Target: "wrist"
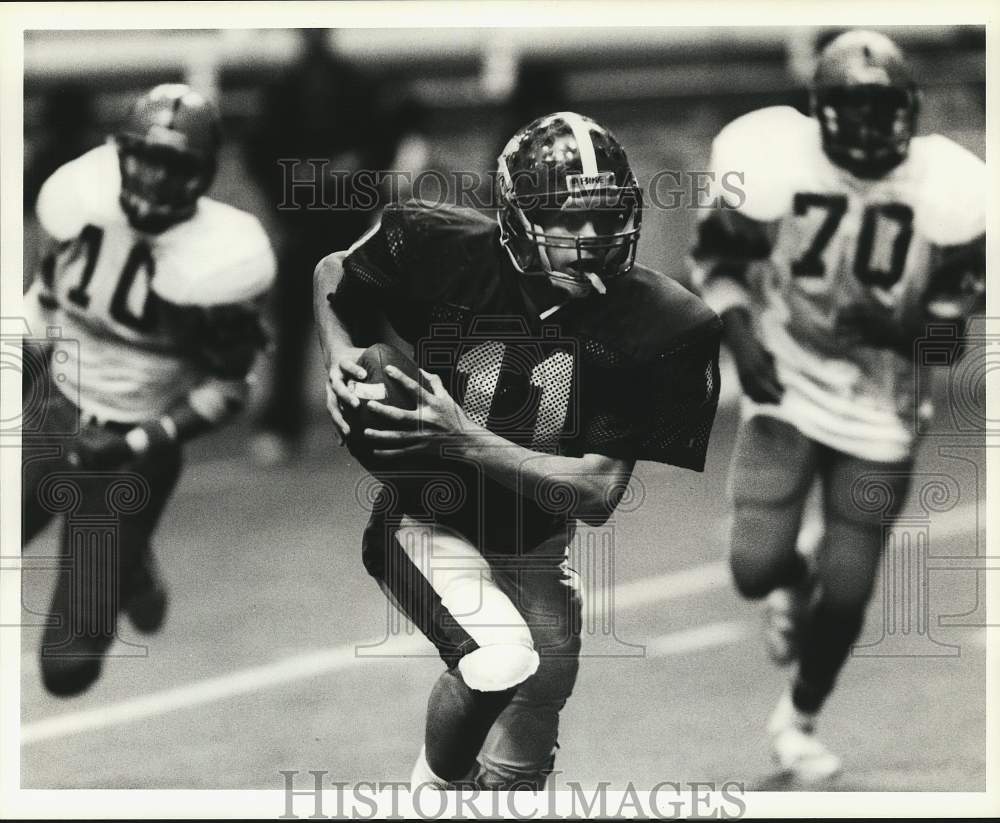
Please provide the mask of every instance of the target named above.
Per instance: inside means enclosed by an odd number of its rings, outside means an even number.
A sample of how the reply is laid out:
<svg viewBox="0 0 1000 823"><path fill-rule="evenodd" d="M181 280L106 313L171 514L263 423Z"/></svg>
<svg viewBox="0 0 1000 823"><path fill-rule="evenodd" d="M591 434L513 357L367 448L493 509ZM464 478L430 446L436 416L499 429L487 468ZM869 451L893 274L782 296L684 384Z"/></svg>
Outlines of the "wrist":
<svg viewBox="0 0 1000 823"><path fill-rule="evenodd" d="M152 440L148 432L144 426L138 426L125 433L124 437L125 441L132 453L136 456L144 455L149 449Z"/></svg>
<svg viewBox="0 0 1000 823"><path fill-rule="evenodd" d="M461 431L462 436L457 441L459 456L466 459L475 460L484 460L486 452L489 448L507 442L498 436L463 415L463 427Z"/></svg>
<svg viewBox="0 0 1000 823"><path fill-rule="evenodd" d="M177 442L179 434L177 426L173 419L169 415L165 415L158 420L148 422L130 429L124 436L125 441L134 455L139 456L146 454L154 446Z"/></svg>

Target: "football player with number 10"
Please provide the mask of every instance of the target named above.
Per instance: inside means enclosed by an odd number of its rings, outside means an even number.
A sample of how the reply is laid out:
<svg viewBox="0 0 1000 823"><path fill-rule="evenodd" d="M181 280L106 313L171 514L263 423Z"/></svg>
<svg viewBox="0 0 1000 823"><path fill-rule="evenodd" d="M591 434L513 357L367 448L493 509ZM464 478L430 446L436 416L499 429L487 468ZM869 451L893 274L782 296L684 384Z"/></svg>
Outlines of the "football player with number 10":
<svg viewBox="0 0 1000 823"><path fill-rule="evenodd" d="M41 188L36 212L50 243L25 300L30 330L41 343L50 374L24 372L43 400L42 421L35 434L24 433L22 538L27 545L53 517L58 495L74 496L81 520L101 518L116 488L135 499L115 520L117 541L108 549L95 539L74 542L68 523L63 523L63 553L69 567L58 576L41 651L42 680L49 692L67 697L86 690L100 674L104 657L116 634L120 610L144 633L160 629L168 600L151 545L152 534L180 475L183 443L232 418L243 407L248 393L247 376L265 337L259 321L259 303L274 278L275 262L268 237L254 216L205 196L215 174L221 138L220 118L211 102L184 84L163 84L139 98L113 139L56 170ZM61 479L73 484L75 491L50 485ZM60 337L48 340L48 328L58 328Z"/></svg>

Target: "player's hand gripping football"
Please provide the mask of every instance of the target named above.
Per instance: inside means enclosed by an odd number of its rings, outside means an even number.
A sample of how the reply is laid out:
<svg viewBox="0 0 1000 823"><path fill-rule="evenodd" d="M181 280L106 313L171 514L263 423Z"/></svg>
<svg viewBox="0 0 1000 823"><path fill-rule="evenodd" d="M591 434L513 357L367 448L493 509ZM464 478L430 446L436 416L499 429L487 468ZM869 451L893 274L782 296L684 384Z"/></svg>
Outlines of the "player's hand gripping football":
<svg viewBox="0 0 1000 823"><path fill-rule="evenodd" d="M780 402L784 389L777 376L773 355L763 345L753 331L749 314L744 310L736 308L722 314L726 340L734 359L743 391L753 400L758 403L773 404Z"/></svg>
<svg viewBox="0 0 1000 823"><path fill-rule="evenodd" d="M409 410L383 404L373 400L368 403L368 410L395 425L395 429L366 429L363 434L372 443L374 457L391 458L418 454L439 445L444 441L451 441L472 435L479 430L445 388L439 376L420 370L430 389L424 387L390 364L385 370L386 376L395 381L415 398L416 410Z"/></svg>
<svg viewBox="0 0 1000 823"><path fill-rule="evenodd" d="M361 401L348 385L351 380L364 380L367 375L366 371L357 361L365 350L361 348L344 348L333 353L328 368L328 376L326 388L326 406L337 430L342 446L350 431L350 427L343 414L343 407L357 408Z"/></svg>

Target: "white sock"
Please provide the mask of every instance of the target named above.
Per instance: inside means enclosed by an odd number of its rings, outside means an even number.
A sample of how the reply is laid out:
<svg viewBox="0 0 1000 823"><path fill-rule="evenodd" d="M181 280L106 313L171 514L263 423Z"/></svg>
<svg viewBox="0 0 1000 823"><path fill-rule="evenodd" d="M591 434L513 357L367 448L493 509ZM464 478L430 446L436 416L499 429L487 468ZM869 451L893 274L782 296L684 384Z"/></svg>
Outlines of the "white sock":
<svg viewBox="0 0 1000 823"><path fill-rule="evenodd" d="M427 762L425 746L422 746L410 777L410 790L414 792L419 785L428 784L442 789L447 789L450 785L449 781L442 778L435 774Z"/></svg>

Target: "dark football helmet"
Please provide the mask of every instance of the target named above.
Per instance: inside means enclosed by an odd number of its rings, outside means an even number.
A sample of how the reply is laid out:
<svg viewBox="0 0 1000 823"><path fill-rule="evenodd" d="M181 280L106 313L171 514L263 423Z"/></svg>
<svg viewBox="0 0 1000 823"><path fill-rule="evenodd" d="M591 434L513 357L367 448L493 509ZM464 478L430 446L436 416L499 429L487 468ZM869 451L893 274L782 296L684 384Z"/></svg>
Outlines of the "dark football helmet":
<svg viewBox="0 0 1000 823"><path fill-rule="evenodd" d="M895 43L880 33L864 30L852 30L837 37L824 48L817 63L812 90L812 109L821 129L823 150L833 162L860 178L875 179L885 175L905 160L914 133L919 109L919 94L907 61Z"/></svg>
<svg viewBox="0 0 1000 823"><path fill-rule="evenodd" d="M120 204L130 223L142 231L159 233L194 214L198 198L211 186L216 171L221 132L219 116L213 105L199 93L182 84L164 84L155 87L137 101L127 119L115 136L121 174Z"/></svg>
<svg viewBox="0 0 1000 823"><path fill-rule="evenodd" d="M642 194L623 149L611 132L590 118L571 112L558 112L535 120L512 136L498 159L498 185L500 240L518 271L527 274L541 274L579 286L589 285L588 271L606 282L629 271L635 262L642 216ZM548 257L553 249L575 249L575 262L556 270ZM589 225L594 231L582 232Z"/></svg>

